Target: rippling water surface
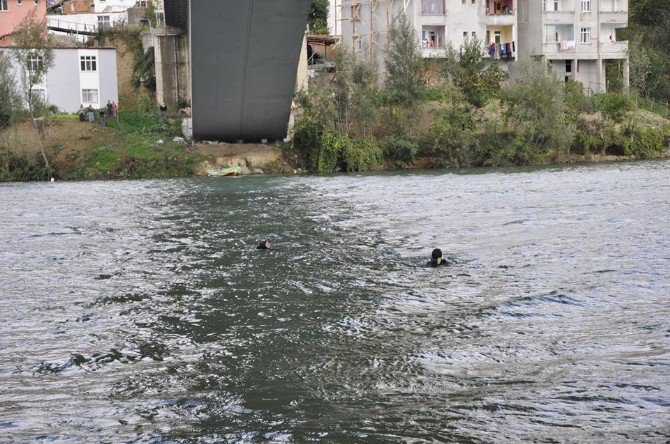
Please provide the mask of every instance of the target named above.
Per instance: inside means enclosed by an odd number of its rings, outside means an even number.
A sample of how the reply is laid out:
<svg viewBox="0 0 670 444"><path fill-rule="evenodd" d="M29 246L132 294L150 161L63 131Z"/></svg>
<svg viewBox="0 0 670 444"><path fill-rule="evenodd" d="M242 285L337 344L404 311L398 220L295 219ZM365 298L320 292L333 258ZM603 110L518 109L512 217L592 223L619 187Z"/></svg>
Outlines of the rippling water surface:
<svg viewBox="0 0 670 444"><path fill-rule="evenodd" d="M519 440L595 442L666 442L670 437L670 162L654 162L556 169L493 171L476 173L220 179L0 185L0 440L131 441L293 441L364 442L433 441L492 442ZM434 247L442 247L456 263L440 270L422 267ZM256 241L267 236L274 243L275 251L255 251Z"/></svg>

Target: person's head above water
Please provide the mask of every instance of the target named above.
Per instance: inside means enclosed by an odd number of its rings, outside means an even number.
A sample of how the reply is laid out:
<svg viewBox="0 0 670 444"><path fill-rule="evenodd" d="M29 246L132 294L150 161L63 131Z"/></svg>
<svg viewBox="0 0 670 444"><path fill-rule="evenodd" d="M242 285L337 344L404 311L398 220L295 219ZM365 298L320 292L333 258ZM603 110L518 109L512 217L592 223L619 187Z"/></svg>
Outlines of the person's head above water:
<svg viewBox="0 0 670 444"><path fill-rule="evenodd" d="M271 244L270 242L266 240L263 240L259 242L257 246L257 249L264 250L270 250L271 248Z"/></svg>
<svg viewBox="0 0 670 444"><path fill-rule="evenodd" d="M440 265L445 264L442 251L438 248L436 248L432 251L430 263L428 263L432 266L436 266Z"/></svg>

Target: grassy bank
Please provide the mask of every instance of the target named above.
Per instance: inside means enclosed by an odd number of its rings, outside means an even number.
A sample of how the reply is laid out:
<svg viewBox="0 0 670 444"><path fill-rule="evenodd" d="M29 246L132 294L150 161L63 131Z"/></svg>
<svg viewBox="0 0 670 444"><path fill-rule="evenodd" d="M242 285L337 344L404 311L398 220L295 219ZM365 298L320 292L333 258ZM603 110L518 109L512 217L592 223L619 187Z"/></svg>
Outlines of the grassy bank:
<svg viewBox="0 0 670 444"><path fill-rule="evenodd" d="M244 145L240 146L214 143L196 144L187 143L181 139L181 119L163 119L155 112L142 113L134 110L122 112L119 119L107 119L106 127L97 123L79 122L77 116L67 115L56 115L38 123L28 120L0 132L0 181L45 181L52 177L58 180L137 179L189 177L206 174L207 169L241 164L249 172L285 172L290 169L281 161L281 151L271 146L259 145ZM46 167L39 148L40 144L44 145L46 154L50 162L50 168Z"/></svg>

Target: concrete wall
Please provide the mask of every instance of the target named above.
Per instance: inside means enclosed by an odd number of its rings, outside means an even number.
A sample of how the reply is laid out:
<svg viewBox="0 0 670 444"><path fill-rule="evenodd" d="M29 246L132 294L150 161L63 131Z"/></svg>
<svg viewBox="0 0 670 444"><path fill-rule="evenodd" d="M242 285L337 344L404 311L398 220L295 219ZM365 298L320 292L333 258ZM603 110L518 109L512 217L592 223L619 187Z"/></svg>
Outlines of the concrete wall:
<svg viewBox="0 0 670 444"><path fill-rule="evenodd" d="M238 141L280 140L286 137L292 98L295 90L297 68L310 4L309 0L257 0L246 2L235 0L195 0L191 2L190 32L192 75L193 129L195 138L209 140Z"/></svg>
<svg viewBox="0 0 670 444"><path fill-rule="evenodd" d="M182 32L160 30L156 30L153 36L153 44L155 52L156 76L156 98L158 103L164 103L172 110L177 110L181 103L190 103L191 94L190 85L189 50L188 33Z"/></svg>
<svg viewBox="0 0 670 444"><path fill-rule="evenodd" d="M18 0L7 0L8 9L5 11L0 11L0 36L7 34L15 30L25 18L33 14L33 18L36 22L40 22L44 20L46 16L46 0L42 0L36 5L32 0L24 0L21 5L18 4Z"/></svg>

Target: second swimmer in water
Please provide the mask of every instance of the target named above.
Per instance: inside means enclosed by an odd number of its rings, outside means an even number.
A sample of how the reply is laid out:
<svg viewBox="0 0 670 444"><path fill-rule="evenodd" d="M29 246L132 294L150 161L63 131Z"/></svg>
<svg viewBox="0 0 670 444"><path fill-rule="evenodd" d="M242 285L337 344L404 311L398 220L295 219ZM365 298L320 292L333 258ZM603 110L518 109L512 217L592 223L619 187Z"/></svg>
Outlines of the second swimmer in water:
<svg viewBox="0 0 670 444"><path fill-rule="evenodd" d="M428 266L433 267L444 266L448 265L448 263L443 257L442 251L437 248L432 251L431 258L432 259L428 262Z"/></svg>

